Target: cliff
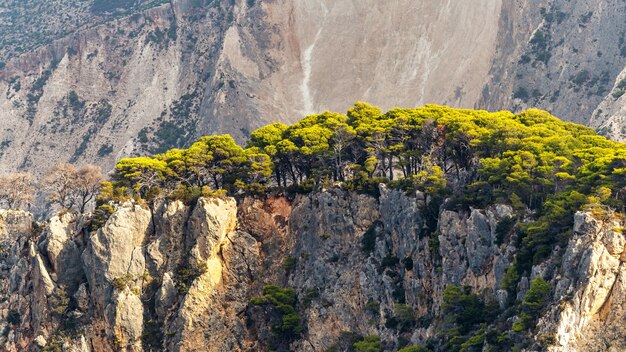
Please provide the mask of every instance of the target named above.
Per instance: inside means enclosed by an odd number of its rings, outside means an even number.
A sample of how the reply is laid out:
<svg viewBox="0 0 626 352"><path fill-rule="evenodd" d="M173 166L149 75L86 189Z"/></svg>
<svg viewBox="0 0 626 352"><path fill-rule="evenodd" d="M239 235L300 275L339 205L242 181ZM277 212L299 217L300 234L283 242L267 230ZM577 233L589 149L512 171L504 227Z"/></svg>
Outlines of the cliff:
<svg viewBox="0 0 626 352"><path fill-rule="evenodd" d="M129 202L122 204L101 229L90 229L89 216L66 213L53 218L41 227L33 225L31 215L18 211L1 212L0 331L0 343L7 351L127 351L250 350L344 351L365 335L380 335L383 351L395 351L406 345L425 345L441 350L450 299L451 287L459 287L471 299L497 312L492 323L486 323L487 330L497 329L496 325L520 320L519 312L509 307L516 298L528 301L529 282L542 276L549 284L549 296L536 324L525 333L504 332L513 342L530 350L545 348L556 351L622 350L624 338L622 298L625 287L623 262L625 242L619 219L604 213L578 212L575 218L574 235L568 244L523 276L512 293L502 289L508 267L519 252L515 231L502 225L515 213L510 206L496 205L483 209L456 209L450 203L432 213L432 198L419 192L410 195L381 186L378 198L334 188L292 198L241 199L200 198L194 206L175 201L151 208ZM298 320L288 327L283 319L291 307ZM490 345L493 340L485 336L471 351ZM281 287L294 289L295 301L289 301L290 291Z"/></svg>

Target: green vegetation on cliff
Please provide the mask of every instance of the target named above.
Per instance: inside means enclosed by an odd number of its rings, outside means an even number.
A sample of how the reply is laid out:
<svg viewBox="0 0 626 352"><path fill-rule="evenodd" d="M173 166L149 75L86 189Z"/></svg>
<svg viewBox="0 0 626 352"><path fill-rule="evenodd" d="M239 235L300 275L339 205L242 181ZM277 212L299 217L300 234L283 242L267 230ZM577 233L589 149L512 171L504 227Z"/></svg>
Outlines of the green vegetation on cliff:
<svg viewBox="0 0 626 352"><path fill-rule="evenodd" d="M541 110L531 109L519 114L459 109L430 105L415 109L392 109L386 113L366 103L356 103L346 115L330 112L308 116L292 126L274 123L253 131L245 148L239 147L229 135L203 137L187 149L173 149L155 156L123 159L117 164L114 177L116 188L125 187L127 193L146 198L170 195L182 187L190 192L194 189L224 189L233 194L264 192L268 187L298 191L307 191L336 182L354 190L375 193L379 182L409 190L419 190L432 195L453 196L456 205L484 206L498 202L509 203L519 210L538 210L552 219L550 227L540 223L525 230L532 238L536 232L549 232L555 236L567 229L571 211L589 203L601 203L621 209L626 169L626 149L624 145L605 139L587 127L562 121ZM535 242L537 259L544 255L549 243Z"/></svg>
<svg viewBox="0 0 626 352"><path fill-rule="evenodd" d="M537 233L545 231L556 237L568 228L572 211L588 203L603 203L620 209L626 194L622 190L626 184L626 146L610 141L584 126L561 121L544 111L533 109L518 114L459 109L430 105L415 109L392 109L386 113L366 103L356 103L346 115L330 112L308 116L292 126L274 123L253 131L244 150L228 135L203 137L187 149L173 149L155 156L122 159L115 168L116 188L125 187L127 193L146 198L170 195L183 188L190 192L205 187L228 190L231 194L264 192L268 187L305 191L339 181L349 189L375 192L379 183L444 196L454 195L456 204L482 206L498 202L509 203L517 209L537 210L549 219L525 228L538 261L546 254L550 245L534 238Z"/></svg>
<svg viewBox="0 0 626 352"><path fill-rule="evenodd" d="M459 109L430 105L414 109L393 109L385 113L366 103L357 103L345 114L327 112L309 116L292 125L274 123L253 131L244 149L228 135L204 137L186 149L174 149L154 156L122 159L116 166L113 184L106 186L108 196L99 197L100 204L107 204L106 199L141 198L149 202L159 199L180 199L187 202L220 190L236 196L274 192L303 192L335 186L376 196L381 183L410 192L420 191L429 195L424 211L433 249L437 247L437 218L442 207L449 209L483 208L494 203L510 204L516 213L512 218L503 220L497 227L498 245L511 241L519 251L503 279L503 287L509 291L512 305L520 277L529 276L531 267L564 248L571 235L574 213L582 208L600 214L608 211L623 210L626 199L626 145L606 140L587 127L564 122L544 111L532 109L518 114ZM450 350L466 350L492 339L503 346L509 343L483 327L492 319L483 313L496 308L463 289L451 286L446 289L443 308L447 317L442 332L447 338ZM532 328L550 292L550 285L541 280L534 280L530 292L517 304L522 318L513 328L519 332ZM375 246L376 225L363 236L362 249L368 256ZM275 327L275 332L298 333L290 327L282 330Z"/></svg>

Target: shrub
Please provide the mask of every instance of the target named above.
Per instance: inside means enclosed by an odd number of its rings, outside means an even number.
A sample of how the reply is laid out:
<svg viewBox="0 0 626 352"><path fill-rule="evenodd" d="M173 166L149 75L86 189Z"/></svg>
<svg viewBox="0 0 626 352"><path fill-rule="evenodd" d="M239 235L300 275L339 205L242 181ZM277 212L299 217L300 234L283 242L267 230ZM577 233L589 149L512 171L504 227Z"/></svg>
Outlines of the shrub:
<svg viewBox="0 0 626 352"><path fill-rule="evenodd" d="M520 276L518 272L517 257L506 271L502 279L501 288L506 290L509 294L510 297L514 297L517 289L517 284L520 280Z"/></svg>
<svg viewBox="0 0 626 352"><path fill-rule="evenodd" d="M381 351L382 347L381 340L379 336L375 335L370 335L363 338L363 340L354 343L353 345L355 352L377 352Z"/></svg>
<svg viewBox="0 0 626 352"><path fill-rule="evenodd" d="M484 323L492 321L497 315L498 309L495 303L487 304L478 296L472 293L469 286L462 288L454 285L450 285L445 288L443 293L442 312L444 319L442 333L441 337L447 340L447 349L457 351L462 349L462 345L467 342L471 344L474 341L471 332Z"/></svg>
<svg viewBox="0 0 626 352"><path fill-rule="evenodd" d="M503 243L507 235L512 231L514 227L516 222L516 218L512 217L505 217L498 222L495 230L496 238L495 242L498 246Z"/></svg>
<svg viewBox="0 0 626 352"><path fill-rule="evenodd" d="M413 270L414 262L413 260L409 255L402 260L403 265L404 263L405 270L409 271Z"/></svg>
<svg viewBox="0 0 626 352"><path fill-rule="evenodd" d="M526 88L522 87L518 87L514 92L513 94L513 98L516 99L520 99L523 101L527 101L530 97L530 95Z"/></svg>
<svg viewBox="0 0 626 352"><path fill-rule="evenodd" d="M97 153L97 156L100 157L104 157L112 153L113 151L113 146L108 144L102 144Z"/></svg>
<svg viewBox="0 0 626 352"><path fill-rule="evenodd" d="M550 293L550 284L544 279L539 277L531 281L531 285L522 302L522 313L519 320L513 325L513 330L519 332L531 328L533 324L546 304Z"/></svg>
<svg viewBox="0 0 626 352"><path fill-rule="evenodd" d="M378 221L371 225L369 229L365 232L361 239L362 249L365 253L370 253L374 251L376 243L377 236L379 229L382 225L382 222Z"/></svg>
<svg viewBox="0 0 626 352"><path fill-rule="evenodd" d="M172 200L180 200L184 204L188 206L192 206L196 204L199 198L203 196L204 193L202 188L198 187L191 187L185 186L181 184L176 187L170 194L168 198Z"/></svg>
<svg viewBox="0 0 626 352"><path fill-rule="evenodd" d="M440 236L440 232L436 231L432 233L431 234L429 240L429 250L434 259L441 259L440 250L439 252L440 247L439 236Z"/></svg>
<svg viewBox="0 0 626 352"><path fill-rule="evenodd" d="M53 293L50 297L48 302L51 308L51 313L56 316L63 316L67 312L69 305L70 299L64 287L60 287L62 288L55 289Z"/></svg>
<svg viewBox="0 0 626 352"><path fill-rule="evenodd" d="M279 321L272 326L272 332L283 341L288 341L298 336L303 330L300 317L295 309L296 301L296 294L294 288L283 288L273 285L264 286L263 293L263 297L253 297L250 302L255 305L266 304L272 305L279 312Z"/></svg>
<svg viewBox="0 0 626 352"><path fill-rule="evenodd" d="M365 311L371 314L378 314L380 309L380 303L372 299L369 299L366 304L365 309Z"/></svg>
<svg viewBox="0 0 626 352"><path fill-rule="evenodd" d="M103 227L108 220L115 211L115 210L111 205L107 204L102 204L96 208L93 214L90 227L90 231L93 232Z"/></svg>
<svg viewBox="0 0 626 352"><path fill-rule="evenodd" d="M576 85L581 85L590 79L590 75L589 71L585 70L579 71L576 75L571 78L571 81Z"/></svg>
<svg viewBox="0 0 626 352"><path fill-rule="evenodd" d="M291 256L287 256L283 261L282 267L289 273L290 272L295 268L296 262L296 258Z"/></svg>
<svg viewBox="0 0 626 352"><path fill-rule="evenodd" d="M124 291L127 287L131 287L134 283L134 279L135 279L133 275L129 273L128 273L123 276L114 278L111 282L111 284L116 290L120 291Z"/></svg>
<svg viewBox="0 0 626 352"><path fill-rule="evenodd" d="M422 346L417 346L413 345L415 346L407 346L402 348L397 351L399 352L429 352L431 351L427 348Z"/></svg>
<svg viewBox="0 0 626 352"><path fill-rule="evenodd" d="M347 331L342 331L336 342L329 347L325 352L337 352L352 351L354 347L353 348L354 343L363 340L363 336L353 332Z"/></svg>
<svg viewBox="0 0 626 352"><path fill-rule="evenodd" d="M382 268L393 267L399 264L400 261L398 257L388 255L382 259L381 266Z"/></svg>
<svg viewBox="0 0 626 352"><path fill-rule="evenodd" d="M413 309L409 306L405 304L397 303L394 306L394 314L393 318L395 322L395 327L401 332L406 332L411 330L415 326L416 322L415 315Z"/></svg>
<svg viewBox="0 0 626 352"><path fill-rule="evenodd" d="M320 294L319 289L315 288L308 288L303 291L302 299L301 300L302 306L306 307L306 308L310 307L312 301L318 298L319 298Z"/></svg>

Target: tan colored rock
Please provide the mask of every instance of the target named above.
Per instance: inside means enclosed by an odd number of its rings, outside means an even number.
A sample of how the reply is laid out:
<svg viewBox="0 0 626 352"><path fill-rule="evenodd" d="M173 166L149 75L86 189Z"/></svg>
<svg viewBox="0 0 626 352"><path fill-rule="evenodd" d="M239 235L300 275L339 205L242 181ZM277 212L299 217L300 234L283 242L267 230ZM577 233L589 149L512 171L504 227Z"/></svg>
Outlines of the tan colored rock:
<svg viewBox="0 0 626 352"><path fill-rule="evenodd" d="M224 200L217 198L201 198L198 203L191 216L190 223L190 236L188 238L188 245L191 249L191 264L199 268L205 264L211 266L210 260L216 256L220 249L220 245L223 241L226 235L236 228L237 219L236 215L237 209L235 200L231 198Z"/></svg>
<svg viewBox="0 0 626 352"><path fill-rule="evenodd" d="M104 227L100 229L90 237L87 248L82 256L85 265L85 269L95 301L103 308L108 295L104 292L111 290L109 285L115 278L122 278L129 274L133 280L144 275L145 267L145 261L143 251L144 242L151 228L151 212L137 205L127 204L119 209L107 222Z"/></svg>
<svg viewBox="0 0 626 352"><path fill-rule="evenodd" d="M109 323L112 329L116 346L122 351L131 351L135 352L143 351L141 338L143 334L143 305L140 299L137 295L127 290L117 294L111 306L107 308Z"/></svg>
<svg viewBox="0 0 626 352"><path fill-rule="evenodd" d="M144 247L147 237L152 229L151 224L151 211L127 202L116 211L101 229L91 235L82 257L91 295L91 301L95 304L93 315L95 319L104 319L107 323L106 330L110 342L114 343L112 349L121 349L125 351L142 351L141 338L143 331L143 305L139 296L145 272L145 258Z"/></svg>
<svg viewBox="0 0 626 352"><path fill-rule="evenodd" d="M623 300L617 297L626 287L623 282L626 271L619 257L624 247L624 239L622 233L612 230L620 225L613 221L602 223L595 219L591 214L579 212L575 218L575 235L570 242L563 259L561 270L561 278L557 281L555 298L562 298L560 313L557 311L555 320L551 321L548 314L541 323L542 329L555 329L556 344L549 349L553 351L592 351L599 341L606 341L611 334L625 334L626 330L622 328L617 329L626 312L617 301ZM613 337L608 339L614 343L619 342Z"/></svg>
<svg viewBox="0 0 626 352"><path fill-rule="evenodd" d="M247 306L249 297L248 288L250 284L256 277L256 268L259 264L258 251L255 239L243 232L236 232L236 204L234 199L201 198L191 215L189 235L192 239L192 257L189 258L191 265L199 265L203 272L195 279L182 299L172 324L167 329L177 334L168 337L167 346L170 351L189 351L194 350L217 351L245 351L245 322L241 316ZM169 285L165 280L158 297L165 302L171 295Z"/></svg>

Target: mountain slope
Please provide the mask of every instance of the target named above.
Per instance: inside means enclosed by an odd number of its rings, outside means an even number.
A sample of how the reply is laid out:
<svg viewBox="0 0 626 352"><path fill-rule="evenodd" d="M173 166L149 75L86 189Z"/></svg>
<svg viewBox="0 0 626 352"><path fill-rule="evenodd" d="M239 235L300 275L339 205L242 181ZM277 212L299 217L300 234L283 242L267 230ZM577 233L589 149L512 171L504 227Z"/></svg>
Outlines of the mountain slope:
<svg viewBox="0 0 626 352"><path fill-rule="evenodd" d="M318 1L300 2L288 0L223 2L188 0L135 2L132 6L95 11L99 3L86 2L75 8L62 1L53 6L36 0L27 2L35 11L24 11L24 5L6 7L1 14L6 18L24 18L1 29L3 61L0 76L0 164L3 172L26 168L41 172L57 161L98 162L109 168L120 157L184 146L200 135L217 132L232 134L240 142L254 129L272 121L292 122L304 114L328 109L343 111L356 100L368 100L384 108L435 103L455 106L518 110L529 106L543 107L568 120L589 124L600 126L619 110L622 101L613 99L618 75L624 68L624 7L622 1L573 1L565 3L544 0L521 4L513 1L482 1L480 6L450 1L434 5L424 1L398 1L384 5L375 1ZM593 111L606 99L614 108ZM25 33L24 23L38 23L34 30ZM29 44L18 50L16 34Z"/></svg>

